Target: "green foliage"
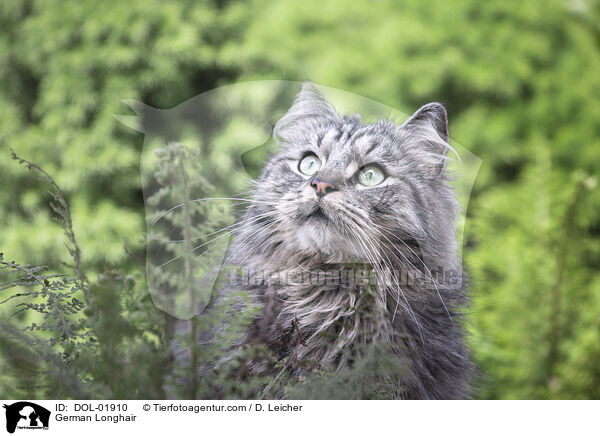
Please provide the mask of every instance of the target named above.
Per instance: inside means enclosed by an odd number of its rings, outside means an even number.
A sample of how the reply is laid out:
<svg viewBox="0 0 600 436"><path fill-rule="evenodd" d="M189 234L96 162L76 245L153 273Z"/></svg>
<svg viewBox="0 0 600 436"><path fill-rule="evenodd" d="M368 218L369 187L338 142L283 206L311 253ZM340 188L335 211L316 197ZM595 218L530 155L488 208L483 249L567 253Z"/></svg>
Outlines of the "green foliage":
<svg viewBox="0 0 600 436"><path fill-rule="evenodd" d="M57 0L46 1L21 0L1 3L0 8L0 104L0 137L3 147L9 145L23 156L38 162L55 177L73 206L74 223L85 255L84 263L99 273L106 267L132 267L123 246L142 251L143 210L139 172L141 138L117 123L112 115L124 110L121 99L131 98L161 107L170 107L231 77L229 69L218 64L218 52L226 37L238 32L245 6L233 3L222 6L216 1L164 3L160 1L104 2L96 4ZM44 191L3 158L0 162L0 184L13 187L0 193L0 238L6 251L18 262L48 263L60 255L57 249L63 241L44 212L47 207Z"/></svg>
<svg viewBox="0 0 600 436"><path fill-rule="evenodd" d="M1 282L23 281L14 292L27 294L0 305L2 317L26 307L32 308L14 316L0 337L0 360L6 371L20 367L48 371L47 387L28 382L27 371L11 373L27 393L16 388L6 372L0 376L0 392L16 397L68 396L73 397L163 397L156 372L170 372L164 360L170 322L153 305L137 262L144 263L145 237L139 166L141 138L117 123L111 115L125 111L120 99L135 99L166 109L220 84L259 78L309 80L374 98L408 113L434 99L447 104L452 138L484 160L467 211L464 255L473 290L468 319L472 352L482 374L478 395L482 398L599 398L600 270L600 197L597 185L600 142L600 9L598 1L511 1L482 3L470 0L323 2L314 1L143 1L91 3L53 0L0 2L0 143L33 160L55 176L73 209L68 218L48 210L51 201L64 211L53 191L10 163L8 149L0 149L0 223L1 248L16 264L3 261L4 272L17 270ZM52 320L58 303L77 311L68 317L69 332L84 336L65 339L59 322L47 321L54 330L35 330L35 340L55 341L28 348L32 332L15 331L14 323L44 325L36 306L14 306L20 303L42 305ZM228 170L227 153L204 156L203 163L231 186L244 187L242 176ZM250 131L250 125L234 120L218 142L230 152ZM233 389L224 396L250 396L260 383L236 392L229 370L223 370L222 383ZM116 349L114 368L94 368L90 363ZM61 233L50 217L70 222L71 232ZM67 242L74 266L61 264ZM114 318L121 330L114 331L101 320ZM80 254L72 255L74 233L79 237ZM259 168L262 156L247 155L253 166ZM69 303L75 299L88 304L83 311ZM150 350L156 353L151 363L143 358ZM102 295L120 302L113 308ZM26 264L49 265L44 271ZM108 376L121 371L118 383Z"/></svg>
<svg viewBox="0 0 600 436"><path fill-rule="evenodd" d="M0 336L0 364L3 370L3 384L13 397L46 398L164 398L162 379L168 365L167 355L161 348L164 338L164 318L158 312L146 293L137 288L135 278L112 271L100 275L95 282L89 283L79 264L80 251L70 222L70 210L62 192L52 178L38 166L13 154L13 158L33 170L51 186L52 208L58 216L58 222L69 239L69 252L74 263L73 272L75 279L63 274L53 273L45 267L36 267L4 261L0 254L0 292L13 294L1 300L0 304L12 305L13 312L3 324ZM12 317L18 320L9 324Z"/></svg>
<svg viewBox="0 0 600 436"><path fill-rule="evenodd" d="M24 311L31 310L43 315L43 321L41 325L34 323L25 328L32 331L58 332L60 341L75 340L83 337L74 327L73 317L79 313L85 304L73 295L79 290L75 281L61 274L44 274L44 267L34 267L27 265L22 266L11 262L5 262L0 255L0 268L10 279L6 282L0 284L0 291L16 287L21 288L34 288L30 291L19 292L12 295L0 302L0 304L8 302L14 298L19 300L15 307L16 311L9 316L8 320ZM53 346L57 339L51 338L49 342Z"/></svg>

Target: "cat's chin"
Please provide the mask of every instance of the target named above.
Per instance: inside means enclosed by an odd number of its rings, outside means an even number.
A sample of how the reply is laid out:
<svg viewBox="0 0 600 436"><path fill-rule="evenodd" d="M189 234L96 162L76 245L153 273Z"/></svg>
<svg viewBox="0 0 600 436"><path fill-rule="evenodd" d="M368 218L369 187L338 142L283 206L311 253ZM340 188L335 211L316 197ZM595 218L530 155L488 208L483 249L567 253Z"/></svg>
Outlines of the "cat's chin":
<svg viewBox="0 0 600 436"><path fill-rule="evenodd" d="M340 234L328 223L320 221L310 221L299 226L296 232L296 241L300 250L307 252L322 253L334 257L340 261L345 258L354 256L353 247L349 244L344 236Z"/></svg>

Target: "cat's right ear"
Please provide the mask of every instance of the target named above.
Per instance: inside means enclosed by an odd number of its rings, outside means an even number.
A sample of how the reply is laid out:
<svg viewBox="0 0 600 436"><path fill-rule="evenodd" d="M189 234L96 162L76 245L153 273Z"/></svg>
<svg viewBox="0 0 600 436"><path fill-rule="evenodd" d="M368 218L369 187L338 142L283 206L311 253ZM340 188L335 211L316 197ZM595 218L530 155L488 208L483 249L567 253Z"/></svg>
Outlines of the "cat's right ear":
<svg viewBox="0 0 600 436"><path fill-rule="evenodd" d="M340 118L334 108L320 91L311 82L305 82L301 90L296 97L293 104L286 114L277 122L273 130L273 136L279 142L288 142L297 134L307 127L302 125L304 122L317 119L329 119L337 122Z"/></svg>

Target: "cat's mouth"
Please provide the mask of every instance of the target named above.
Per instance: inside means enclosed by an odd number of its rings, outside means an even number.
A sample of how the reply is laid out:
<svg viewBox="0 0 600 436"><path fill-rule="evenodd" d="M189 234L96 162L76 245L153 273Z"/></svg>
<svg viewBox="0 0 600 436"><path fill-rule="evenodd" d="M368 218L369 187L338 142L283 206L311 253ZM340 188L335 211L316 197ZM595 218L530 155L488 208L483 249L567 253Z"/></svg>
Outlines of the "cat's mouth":
<svg viewBox="0 0 600 436"><path fill-rule="evenodd" d="M328 220L329 219L321 207L317 205L307 216L307 219L311 219L315 220L320 221Z"/></svg>

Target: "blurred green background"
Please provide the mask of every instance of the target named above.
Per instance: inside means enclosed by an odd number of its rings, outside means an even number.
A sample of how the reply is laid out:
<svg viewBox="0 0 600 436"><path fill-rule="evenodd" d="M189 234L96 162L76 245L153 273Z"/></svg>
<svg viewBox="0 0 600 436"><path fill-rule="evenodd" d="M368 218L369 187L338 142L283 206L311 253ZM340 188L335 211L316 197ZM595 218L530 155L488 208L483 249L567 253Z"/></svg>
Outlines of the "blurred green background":
<svg viewBox="0 0 600 436"><path fill-rule="evenodd" d="M112 114L131 114L121 99L134 99L165 110L216 86L254 79L308 80L369 97L409 114L431 100L447 104L451 138L483 160L467 211L464 260L471 277L472 299L467 316L471 350L480 372L476 397L498 399L555 398L600 398L600 197L597 182L600 166L600 2L596 0L557 0L485 2L469 1L288 1L109 1L11 0L0 2L0 249L8 260L60 269L68 259L64 234L54 221L46 185L10 158L9 146L20 156L36 163L55 178L71 206L74 230L82 251L82 268L91 279L110 272L138 275L138 287L143 293L144 212L139 165L144 136L118 123ZM9 381L0 379L0 398L7 391ZM0 362L6 363L6 350L0 352Z"/></svg>

